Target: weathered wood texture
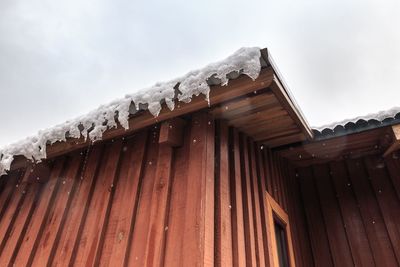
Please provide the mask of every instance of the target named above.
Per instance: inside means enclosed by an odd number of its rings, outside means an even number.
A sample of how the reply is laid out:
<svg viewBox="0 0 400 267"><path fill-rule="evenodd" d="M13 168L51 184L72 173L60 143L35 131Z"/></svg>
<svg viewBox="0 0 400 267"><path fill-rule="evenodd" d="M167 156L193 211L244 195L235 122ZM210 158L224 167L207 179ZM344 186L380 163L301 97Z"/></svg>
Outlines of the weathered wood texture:
<svg viewBox="0 0 400 267"><path fill-rule="evenodd" d="M349 159L316 165L299 169L298 174L302 190L302 194L314 259L316 266L399 266L400 260L400 215L399 184L400 160L395 156L383 159L379 156L366 156L356 159Z"/></svg>
<svg viewBox="0 0 400 267"><path fill-rule="evenodd" d="M212 115L205 113L198 113L186 118L184 123L165 122L131 136L95 144L84 150L67 154L47 162L50 171L33 172L29 169L15 171L0 180L0 266L12 265L23 266L269 266L269 246L266 225L266 192L267 190L288 214L291 224L296 266L313 266L313 261L297 178L289 175L288 165L266 147L262 146L224 121L214 121ZM392 224L392 232L398 231L397 226ZM388 213L387 218L393 218L396 214ZM397 200L390 197L390 206ZM39 177L31 177L31 172ZM178 131L182 127L183 135Z"/></svg>

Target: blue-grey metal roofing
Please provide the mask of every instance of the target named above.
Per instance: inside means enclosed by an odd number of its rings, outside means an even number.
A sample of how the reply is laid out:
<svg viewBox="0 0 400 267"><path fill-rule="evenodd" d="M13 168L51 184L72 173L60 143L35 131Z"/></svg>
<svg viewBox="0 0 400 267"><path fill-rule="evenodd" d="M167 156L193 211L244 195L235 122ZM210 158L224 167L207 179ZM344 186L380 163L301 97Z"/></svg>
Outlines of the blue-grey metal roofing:
<svg viewBox="0 0 400 267"><path fill-rule="evenodd" d="M322 126L313 128L314 135L314 139L317 140L327 139L331 138L350 134L383 127L392 125L400 123L400 107L396 107L388 110L382 111L364 116L357 117L352 119L345 120L327 125Z"/></svg>

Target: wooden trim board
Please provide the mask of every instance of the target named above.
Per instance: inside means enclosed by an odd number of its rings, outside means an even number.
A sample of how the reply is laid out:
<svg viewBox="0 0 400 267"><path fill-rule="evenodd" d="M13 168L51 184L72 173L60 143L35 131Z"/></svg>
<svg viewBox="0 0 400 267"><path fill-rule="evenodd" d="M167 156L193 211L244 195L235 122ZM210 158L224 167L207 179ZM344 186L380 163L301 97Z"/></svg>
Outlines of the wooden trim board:
<svg viewBox="0 0 400 267"><path fill-rule="evenodd" d="M287 214L274 199L267 191L266 196L266 205L267 227L269 243L269 258L270 266L279 266L278 252L276 246L276 239L274 223L274 215L277 216L284 225L287 239L289 261L290 267L295 267L294 253L293 248L289 218Z"/></svg>

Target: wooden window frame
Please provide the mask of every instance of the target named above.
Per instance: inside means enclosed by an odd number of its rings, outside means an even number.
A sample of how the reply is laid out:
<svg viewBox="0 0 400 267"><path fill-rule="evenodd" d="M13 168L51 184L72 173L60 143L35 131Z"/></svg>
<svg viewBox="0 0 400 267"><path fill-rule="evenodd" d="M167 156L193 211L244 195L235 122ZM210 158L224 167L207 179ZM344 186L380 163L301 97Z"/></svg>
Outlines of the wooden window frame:
<svg viewBox="0 0 400 267"><path fill-rule="evenodd" d="M267 213L266 211L267 221L267 226L269 245L269 258L270 266L279 266L278 253L276 243L275 222L274 215L280 220L280 222L284 227L286 234L287 242L288 258L290 267L295 267L295 264L293 248L289 218L287 214L268 192L266 194L266 205Z"/></svg>

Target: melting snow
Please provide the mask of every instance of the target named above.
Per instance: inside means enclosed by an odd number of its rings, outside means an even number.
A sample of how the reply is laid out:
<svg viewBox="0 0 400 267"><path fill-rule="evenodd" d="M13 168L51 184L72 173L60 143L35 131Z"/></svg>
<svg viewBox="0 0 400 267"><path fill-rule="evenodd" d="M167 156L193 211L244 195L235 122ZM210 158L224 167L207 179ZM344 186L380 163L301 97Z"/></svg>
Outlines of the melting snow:
<svg viewBox="0 0 400 267"><path fill-rule="evenodd" d="M4 174L9 170L15 155L22 155L33 161L39 161L46 158L46 145L54 143L58 141L64 141L68 138L80 138L82 135L85 139L89 138L92 141L100 140L104 132L108 129L117 127L117 120L125 130L129 128L128 120L133 108L135 111L143 109L148 109L153 116L158 116L161 109L161 104L165 102L170 110L174 110L175 99L186 103L190 102L193 96L204 95L206 101L209 101L209 96L210 88L207 81L211 78L218 79L222 85L227 85L229 80L228 74L237 73L245 74L254 80L258 77L261 69L261 65L260 61L261 53L259 48L254 47L252 48L242 48L224 60L209 65L199 70L192 71L181 77L168 82L158 83L151 87L141 90L105 105L103 105L89 113L51 128L39 131L37 135L29 137L16 143L0 148L0 176Z"/></svg>

